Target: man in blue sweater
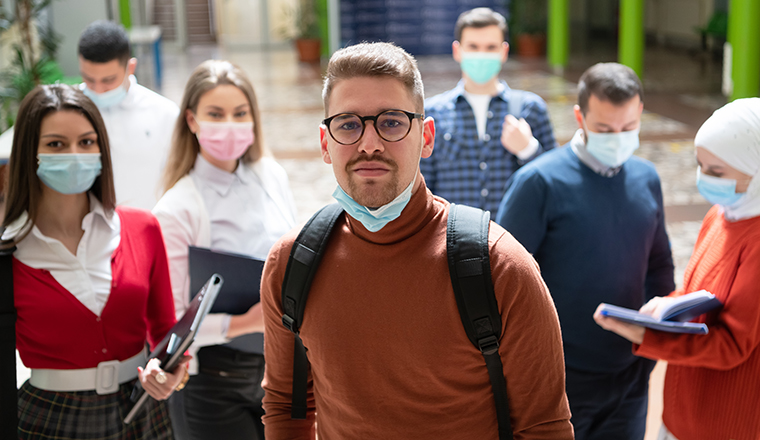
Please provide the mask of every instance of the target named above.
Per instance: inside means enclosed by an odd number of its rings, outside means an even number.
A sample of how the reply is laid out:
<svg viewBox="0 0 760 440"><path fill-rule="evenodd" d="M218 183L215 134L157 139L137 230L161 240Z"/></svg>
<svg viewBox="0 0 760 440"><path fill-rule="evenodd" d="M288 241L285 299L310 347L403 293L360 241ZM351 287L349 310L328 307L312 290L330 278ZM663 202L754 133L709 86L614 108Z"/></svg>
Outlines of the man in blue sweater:
<svg viewBox="0 0 760 440"><path fill-rule="evenodd" d="M674 289L673 262L664 220L662 194L659 178L652 163L631 155L638 147L643 94L641 83L632 69L616 63L600 63L587 70L580 79L578 104L574 109L579 128L568 146L547 153L523 167L512 176L495 220L514 235L537 260L559 313L565 351L567 392L577 439L640 440L644 438L647 407L648 377L655 362L632 355L630 342L600 329L593 320L594 309L601 302L637 309L654 296L665 295Z"/></svg>

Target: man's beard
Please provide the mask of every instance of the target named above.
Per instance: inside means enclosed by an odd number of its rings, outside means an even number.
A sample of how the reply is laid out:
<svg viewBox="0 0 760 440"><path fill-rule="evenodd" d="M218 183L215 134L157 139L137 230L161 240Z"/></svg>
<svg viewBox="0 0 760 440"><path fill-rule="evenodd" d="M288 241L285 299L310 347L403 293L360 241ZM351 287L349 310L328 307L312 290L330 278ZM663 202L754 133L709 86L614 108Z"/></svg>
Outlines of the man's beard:
<svg viewBox="0 0 760 440"><path fill-rule="evenodd" d="M372 208L380 207L393 201L400 193L403 189L399 189L399 184L398 167L394 161L378 155L373 156L362 156L350 162L346 165L346 170L348 177L348 184L347 193L358 203L364 206ZM370 162L368 161L384 163L390 170L391 177L389 182L385 183L373 180L360 184L353 176L351 169L357 164L361 162Z"/></svg>

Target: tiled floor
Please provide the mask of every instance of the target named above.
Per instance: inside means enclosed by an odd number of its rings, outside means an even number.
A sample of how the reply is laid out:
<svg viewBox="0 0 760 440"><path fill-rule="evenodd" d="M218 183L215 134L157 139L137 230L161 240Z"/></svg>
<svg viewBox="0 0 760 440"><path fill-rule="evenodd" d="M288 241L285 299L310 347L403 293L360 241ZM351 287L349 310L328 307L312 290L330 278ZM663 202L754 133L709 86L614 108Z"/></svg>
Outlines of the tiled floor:
<svg viewBox="0 0 760 440"><path fill-rule="evenodd" d="M332 201L331 194L336 185L331 168L323 163L319 155L318 126L324 115L321 97L321 78L323 66L298 63L293 51L228 51L215 46L196 46L180 52L169 48L165 51L163 93L177 103L181 100L183 87L193 68L204 60L211 58L230 60L244 69L252 80L260 103L265 143L288 172L298 208L298 219L304 221L321 206ZM692 141L694 133L705 118L725 101L718 93L719 72L712 61L701 56L663 50L647 51L645 109L641 131L642 145L636 154L653 162L661 176L668 223L679 284L695 240L701 219L708 207L695 188L695 166ZM533 91L546 99L558 142L564 143L570 139L577 128L572 111L576 98L575 82L583 70L594 62L604 60L605 55L590 53L572 59L563 76L552 75L543 61L509 59L501 75L514 88ZM428 97L453 87L460 75L459 67L449 56L421 57L419 63ZM662 371L661 366L653 377L651 417L653 427L659 427Z"/></svg>

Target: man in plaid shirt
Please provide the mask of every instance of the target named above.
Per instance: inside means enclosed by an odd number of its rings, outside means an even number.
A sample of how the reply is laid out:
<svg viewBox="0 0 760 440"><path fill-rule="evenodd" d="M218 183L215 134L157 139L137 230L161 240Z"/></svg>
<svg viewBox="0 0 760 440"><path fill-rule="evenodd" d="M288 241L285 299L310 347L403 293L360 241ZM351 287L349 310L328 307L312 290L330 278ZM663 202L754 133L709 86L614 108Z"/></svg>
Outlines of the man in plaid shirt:
<svg viewBox="0 0 760 440"><path fill-rule="evenodd" d="M507 24L502 15L488 8L477 8L460 14L455 31L456 41L452 43L453 57L462 66L463 78L455 88L425 100L425 114L434 118L436 127L435 148L431 157L421 160L420 167L428 187L433 193L455 203L464 204L490 211L493 219L504 194L507 181L518 168L556 145L545 102L538 96L529 92L510 89L504 81L499 81L498 74L507 58L509 46L506 42Z"/></svg>

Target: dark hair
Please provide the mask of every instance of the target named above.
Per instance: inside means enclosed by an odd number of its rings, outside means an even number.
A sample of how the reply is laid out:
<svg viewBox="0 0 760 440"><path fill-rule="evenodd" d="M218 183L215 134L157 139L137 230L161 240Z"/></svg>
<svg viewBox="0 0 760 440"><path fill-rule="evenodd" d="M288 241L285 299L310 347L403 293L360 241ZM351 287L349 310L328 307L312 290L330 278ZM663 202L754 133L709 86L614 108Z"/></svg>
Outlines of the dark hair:
<svg viewBox="0 0 760 440"><path fill-rule="evenodd" d="M7 226L16 220L26 211L29 217L25 226L21 229L22 233L13 239L14 244L22 240L30 230L36 216L42 192L41 183L36 173L38 164L37 155L42 121L49 114L60 111L75 111L87 118L95 130L100 151L102 166L101 174L97 177L89 191L101 202L106 213L112 213L115 207L115 195L108 138L103 120L95 104L79 90L69 85L40 85L26 95L19 107L10 155L3 226Z"/></svg>
<svg viewBox="0 0 760 440"><path fill-rule="evenodd" d="M454 36L456 41L460 41L463 30L468 27L477 28L482 28L496 25L502 32L505 42L508 37L508 28L505 16L486 7L479 7L464 12L460 14L456 22Z"/></svg>
<svg viewBox="0 0 760 440"><path fill-rule="evenodd" d="M191 132L187 122L186 114L188 110L196 114L200 99L206 93L220 85L232 85L241 90L246 97L250 105L253 118L253 125L254 141L241 158L244 163L255 163L268 152L264 147L259 106L252 84L241 68L227 61L217 60L207 60L199 65L192 73L186 85L180 109L180 114L176 121L172 139L172 143L163 177L164 191L168 191L172 187L193 168L196 158L200 151L200 145L195 134Z"/></svg>
<svg viewBox="0 0 760 440"><path fill-rule="evenodd" d="M329 100L332 90L339 81L359 77L389 77L397 80L404 84L415 106L415 111L422 112L424 108L424 89L420 73L415 58L401 48L391 43L362 43L344 48L334 53L330 59L325 76L323 91L323 99L326 117L329 105Z"/></svg>
<svg viewBox="0 0 760 440"><path fill-rule="evenodd" d="M610 102L616 105L623 104L638 95L643 103L643 86L637 74L630 68L621 64L609 62L611 63L599 63L586 70L581 77L578 84L578 104L583 114L587 113L589 99L592 94L600 100Z"/></svg>
<svg viewBox="0 0 760 440"><path fill-rule="evenodd" d="M125 67L131 56L131 48L128 36L125 30L122 26L112 22L103 20L99 20L92 23L84 29L80 37L78 45L78 53L87 61L98 63L106 63L116 59Z"/></svg>

